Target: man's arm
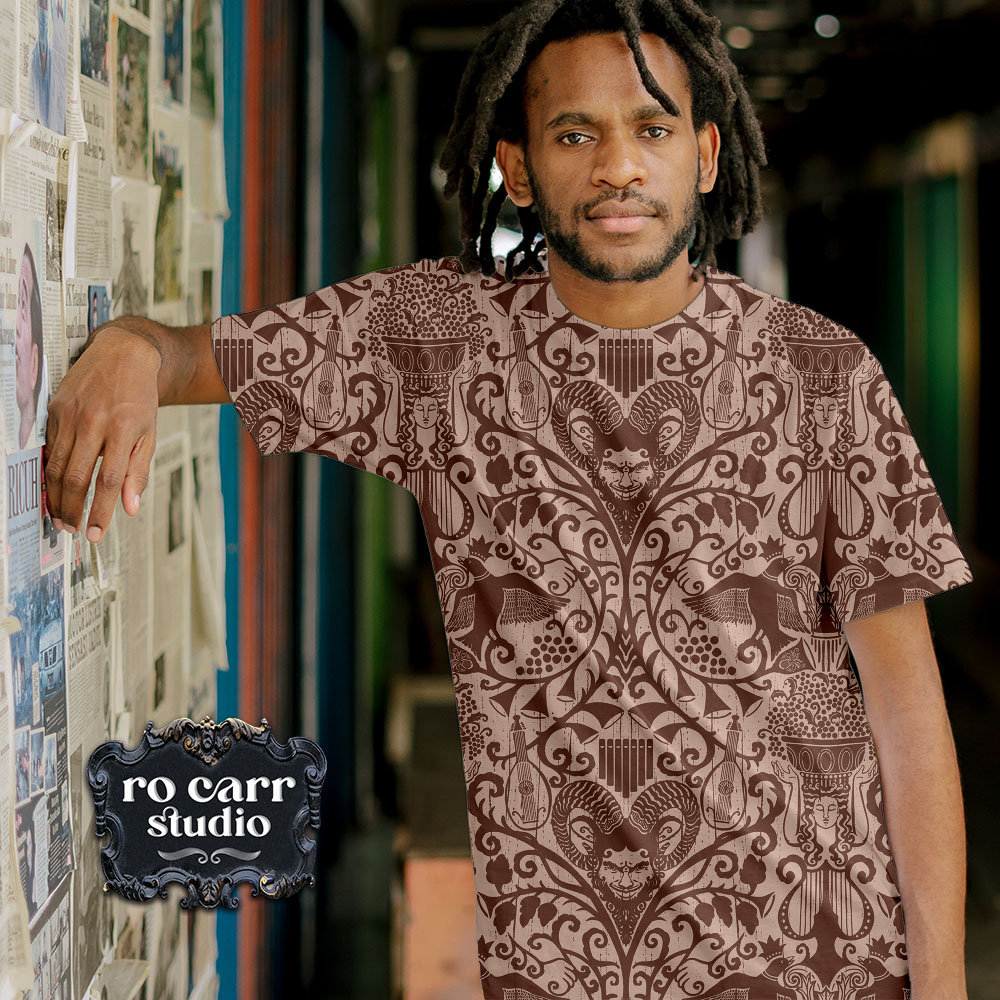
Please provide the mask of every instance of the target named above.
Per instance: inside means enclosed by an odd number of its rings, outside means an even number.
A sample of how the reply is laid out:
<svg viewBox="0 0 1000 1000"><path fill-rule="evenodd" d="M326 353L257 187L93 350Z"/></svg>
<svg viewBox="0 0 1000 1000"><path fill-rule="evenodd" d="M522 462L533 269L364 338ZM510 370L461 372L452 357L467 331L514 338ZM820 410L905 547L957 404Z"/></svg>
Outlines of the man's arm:
<svg viewBox="0 0 1000 1000"><path fill-rule="evenodd" d="M230 402L213 355L209 324L172 328L140 317L126 317L102 326L92 334L83 353L67 373L49 405L46 444L45 471L48 509L57 527L75 532L81 525L85 501L98 459L102 458L87 528L87 539L98 542L108 527L119 494L127 514L137 514L155 447L157 407L162 405Z"/></svg>
<svg viewBox="0 0 1000 1000"><path fill-rule="evenodd" d="M956 753L923 601L918 601L844 625L844 631L858 666L868 717L880 761L887 827L899 878L914 1000L966 1000L964 948L965 928L966 843L962 796Z"/></svg>

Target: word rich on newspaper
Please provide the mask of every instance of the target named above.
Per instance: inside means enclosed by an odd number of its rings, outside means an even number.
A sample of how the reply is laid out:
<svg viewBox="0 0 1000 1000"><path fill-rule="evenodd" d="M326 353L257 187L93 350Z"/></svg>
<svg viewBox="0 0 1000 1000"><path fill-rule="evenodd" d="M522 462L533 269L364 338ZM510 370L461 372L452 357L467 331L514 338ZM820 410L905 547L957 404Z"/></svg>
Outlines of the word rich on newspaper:
<svg viewBox="0 0 1000 1000"><path fill-rule="evenodd" d="M306 827L320 828L320 793L327 769L323 751L309 739L294 736L286 745L276 741L266 720L258 727L234 718L217 724L207 718L199 724L185 718L158 729L149 723L137 748L127 749L118 741L104 743L91 754L87 774L95 805L95 836L111 838L100 851L106 887L135 902L167 897L169 884L178 883L188 891L180 905L237 908L236 888L241 882L251 884L251 894L283 899L314 883L316 840L306 835Z"/></svg>

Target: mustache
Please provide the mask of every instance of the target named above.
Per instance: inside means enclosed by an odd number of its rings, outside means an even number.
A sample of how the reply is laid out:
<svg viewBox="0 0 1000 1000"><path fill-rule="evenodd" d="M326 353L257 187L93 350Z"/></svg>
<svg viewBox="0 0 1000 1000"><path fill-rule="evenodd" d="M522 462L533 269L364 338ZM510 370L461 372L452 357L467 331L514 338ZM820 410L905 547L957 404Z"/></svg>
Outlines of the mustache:
<svg viewBox="0 0 1000 1000"><path fill-rule="evenodd" d="M670 217L671 213L669 205L656 199L652 199L630 189L626 189L620 192L611 193L574 207L573 213L575 221L580 222L600 206L610 202L631 202L641 205L653 212L658 216Z"/></svg>

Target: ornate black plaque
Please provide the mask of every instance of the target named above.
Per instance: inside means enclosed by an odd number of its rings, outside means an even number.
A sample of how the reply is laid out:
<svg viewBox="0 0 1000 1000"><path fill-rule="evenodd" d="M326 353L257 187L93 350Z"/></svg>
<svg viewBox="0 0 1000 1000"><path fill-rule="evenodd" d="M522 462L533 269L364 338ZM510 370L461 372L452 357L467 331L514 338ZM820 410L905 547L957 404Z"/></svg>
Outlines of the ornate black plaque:
<svg viewBox="0 0 1000 1000"><path fill-rule="evenodd" d="M316 843L305 831L320 826L320 793L327 769L323 751L310 740L296 736L283 745L275 740L266 719L259 728L234 718L217 724L206 718L201 724L185 718L158 729L148 723L138 747L129 750L119 741L104 743L90 757L86 774L95 800L95 836L110 834L110 842L101 849L106 888L136 902L167 897L170 883L180 883L188 890L180 905L237 908L236 885L250 882L252 894L282 899L313 883Z"/></svg>

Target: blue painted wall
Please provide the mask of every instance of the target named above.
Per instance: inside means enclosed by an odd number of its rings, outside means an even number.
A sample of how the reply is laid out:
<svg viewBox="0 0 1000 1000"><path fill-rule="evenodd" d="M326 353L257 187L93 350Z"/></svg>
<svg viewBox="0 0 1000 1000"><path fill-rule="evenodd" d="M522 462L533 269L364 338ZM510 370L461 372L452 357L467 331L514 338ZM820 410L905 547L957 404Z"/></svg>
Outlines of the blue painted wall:
<svg viewBox="0 0 1000 1000"><path fill-rule="evenodd" d="M224 123L226 180L231 214L225 225L222 285L222 312L226 315L240 310L241 267L240 262L242 197L241 192L243 76L243 8L241 0L222 0L224 52ZM218 718L238 717L238 641L239 633L238 610L239 565L238 436L241 431L234 407L224 406L221 413L220 456L223 494L225 502L227 642L230 671L218 673ZM220 911L217 915L219 1000L237 1000L237 914Z"/></svg>

